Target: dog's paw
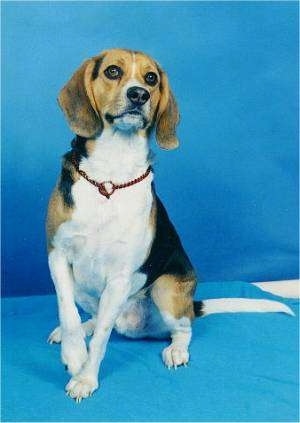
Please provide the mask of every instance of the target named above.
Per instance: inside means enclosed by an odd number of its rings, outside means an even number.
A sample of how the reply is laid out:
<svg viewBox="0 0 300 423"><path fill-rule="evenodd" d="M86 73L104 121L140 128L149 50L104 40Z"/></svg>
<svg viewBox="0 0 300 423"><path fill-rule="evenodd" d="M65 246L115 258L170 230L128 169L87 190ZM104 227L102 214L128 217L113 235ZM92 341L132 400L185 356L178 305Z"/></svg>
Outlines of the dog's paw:
<svg viewBox="0 0 300 423"><path fill-rule="evenodd" d="M56 343L61 343L61 339L62 335L61 334L61 330L59 326L58 326L51 332L48 338L47 342L51 344Z"/></svg>
<svg viewBox="0 0 300 423"><path fill-rule="evenodd" d="M171 344L163 350L162 354L162 358L165 365L169 368L170 370L173 366L176 370L178 366L182 365L186 366L189 360L189 353L186 347L174 344Z"/></svg>
<svg viewBox="0 0 300 423"><path fill-rule="evenodd" d="M69 373L73 376L79 373L82 367L88 358L88 354L86 344L83 336L68 335L62 337L62 344L61 355L63 364L65 365Z"/></svg>
<svg viewBox="0 0 300 423"><path fill-rule="evenodd" d="M68 395L72 398L78 403L83 399L88 397L92 395L92 394L98 387L98 381L95 379L90 377L77 375L70 380L65 389L67 394Z"/></svg>

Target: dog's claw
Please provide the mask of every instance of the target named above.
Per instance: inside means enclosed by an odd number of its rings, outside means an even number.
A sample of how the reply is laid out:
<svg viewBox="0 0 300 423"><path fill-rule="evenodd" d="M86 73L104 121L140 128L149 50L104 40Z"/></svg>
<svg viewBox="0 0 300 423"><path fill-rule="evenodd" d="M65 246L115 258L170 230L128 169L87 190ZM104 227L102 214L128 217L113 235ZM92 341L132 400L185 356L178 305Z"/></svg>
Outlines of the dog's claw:
<svg viewBox="0 0 300 423"><path fill-rule="evenodd" d="M189 354L187 349L181 347L176 345L177 344L172 344L163 350L162 355L163 360L168 369L174 368L176 371L179 366L184 365L186 368L189 358Z"/></svg>
<svg viewBox="0 0 300 423"><path fill-rule="evenodd" d="M84 399L91 396L94 391L98 388L98 383L95 379L95 381L87 379L76 379L76 376L69 381L69 382L66 387L67 394L77 403L79 403Z"/></svg>

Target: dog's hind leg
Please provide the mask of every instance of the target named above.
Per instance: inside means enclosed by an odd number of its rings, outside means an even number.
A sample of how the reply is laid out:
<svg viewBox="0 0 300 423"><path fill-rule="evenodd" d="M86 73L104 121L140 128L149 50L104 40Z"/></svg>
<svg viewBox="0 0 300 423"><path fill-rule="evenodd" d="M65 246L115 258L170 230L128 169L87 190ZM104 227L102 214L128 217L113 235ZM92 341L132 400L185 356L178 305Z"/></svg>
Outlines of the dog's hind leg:
<svg viewBox="0 0 300 423"><path fill-rule="evenodd" d="M93 334L95 326L95 319L92 318L81 324L82 329L84 330L85 336L90 336ZM61 343L61 330L60 326L58 326L51 332L49 336L47 341L51 344L56 343Z"/></svg>
<svg viewBox="0 0 300 423"><path fill-rule="evenodd" d="M163 275L156 280L151 291L151 295L154 302L158 308L163 320L164 324L168 329L171 336L171 344L163 350L162 355L163 361L168 368L176 368L181 365L187 365L189 358L189 353L188 348L191 340L192 334L191 322L195 316L193 302L193 295L195 284L195 276L192 274L183 276L171 275Z"/></svg>

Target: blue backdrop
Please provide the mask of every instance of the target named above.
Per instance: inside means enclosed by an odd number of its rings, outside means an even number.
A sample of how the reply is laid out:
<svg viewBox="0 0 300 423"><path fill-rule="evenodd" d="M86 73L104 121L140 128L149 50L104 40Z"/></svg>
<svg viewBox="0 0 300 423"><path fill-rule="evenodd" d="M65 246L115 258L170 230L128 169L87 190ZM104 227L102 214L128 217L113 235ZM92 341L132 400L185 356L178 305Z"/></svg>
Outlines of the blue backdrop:
<svg viewBox="0 0 300 423"><path fill-rule="evenodd" d="M265 280L297 277L298 264L297 237L297 129L297 49L298 15L296 2L232 2L228 3L164 2L101 3L91 2L15 2L2 4L3 32L3 121L2 166L4 187L2 193L4 295L42 294L54 291L48 273L44 229L44 222L48 198L60 168L60 157L68 148L72 136L56 103L57 92L83 60L103 49L117 46L143 50L156 58L167 71L181 110L181 124L179 130L181 148L175 152L156 151L156 185L201 279L208 281L219 279Z"/></svg>

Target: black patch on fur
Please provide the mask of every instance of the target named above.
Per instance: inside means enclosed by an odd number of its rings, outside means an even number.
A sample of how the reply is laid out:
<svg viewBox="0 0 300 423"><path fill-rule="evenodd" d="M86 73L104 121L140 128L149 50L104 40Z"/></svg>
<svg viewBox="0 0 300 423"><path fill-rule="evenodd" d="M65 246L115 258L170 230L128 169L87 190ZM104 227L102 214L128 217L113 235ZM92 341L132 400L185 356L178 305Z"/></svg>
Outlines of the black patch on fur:
<svg viewBox="0 0 300 423"><path fill-rule="evenodd" d="M94 67L92 73L92 80L95 80L98 76L99 74L99 70L103 60L103 58L99 58L97 59L96 59Z"/></svg>
<svg viewBox="0 0 300 423"><path fill-rule="evenodd" d="M76 162L80 163L82 157L87 157L87 153L86 146L87 139L78 135L72 140L71 144L72 150L67 152L63 157L62 167L60 179L58 186L58 188L62 195L64 203L67 207L73 207L74 203L72 195L72 186L74 183L72 172L73 165L72 162L72 156L75 151Z"/></svg>
<svg viewBox="0 0 300 423"><path fill-rule="evenodd" d="M111 114L107 113L105 115L105 119L106 119L108 123L112 124L114 120L114 118Z"/></svg>
<svg viewBox="0 0 300 423"><path fill-rule="evenodd" d="M58 188L62 195L64 203L67 207L71 207L75 204L74 203L71 191L73 183L74 183L71 170L63 164L61 175L59 183ZM67 160L67 155L70 153L67 153L64 157L65 160Z"/></svg>
<svg viewBox="0 0 300 423"><path fill-rule="evenodd" d="M157 209L156 224L156 231L149 256L139 270L147 275L147 280L144 287L151 285L156 279L164 274L168 274L181 276L185 276L192 272L193 272L193 267L182 245L179 237L163 205L158 196L156 196ZM155 195L154 188L153 190L153 195Z"/></svg>
<svg viewBox="0 0 300 423"><path fill-rule="evenodd" d="M204 313L203 308L203 302L201 301L194 301L193 304L194 312L196 317L199 317L203 316Z"/></svg>
<svg viewBox="0 0 300 423"><path fill-rule="evenodd" d="M71 145L72 148L74 152L75 150L77 157L78 155L77 159L81 157L79 156L87 157L88 154L87 153L86 146L87 138L82 137L78 135L76 135L76 137L72 140Z"/></svg>

